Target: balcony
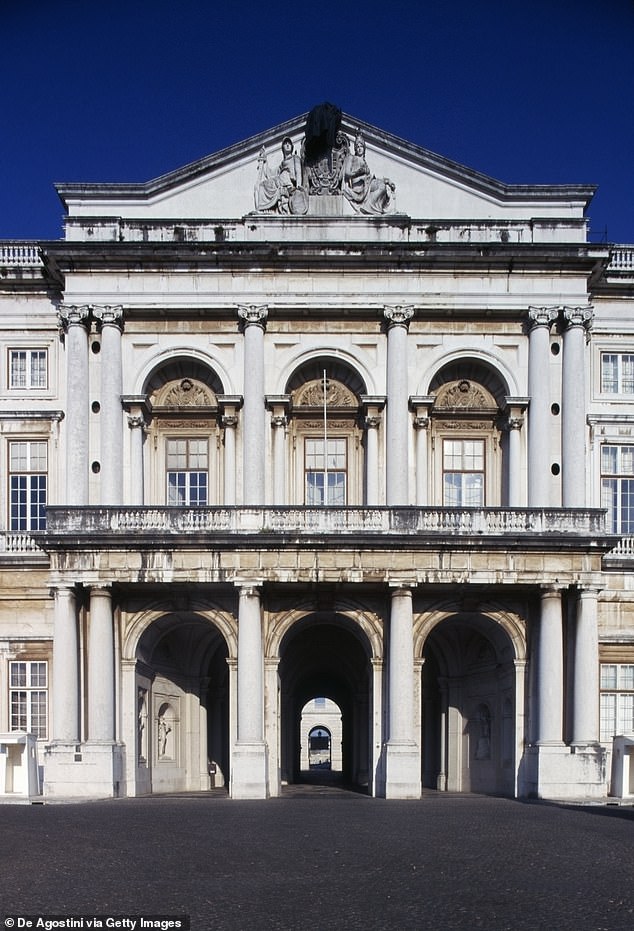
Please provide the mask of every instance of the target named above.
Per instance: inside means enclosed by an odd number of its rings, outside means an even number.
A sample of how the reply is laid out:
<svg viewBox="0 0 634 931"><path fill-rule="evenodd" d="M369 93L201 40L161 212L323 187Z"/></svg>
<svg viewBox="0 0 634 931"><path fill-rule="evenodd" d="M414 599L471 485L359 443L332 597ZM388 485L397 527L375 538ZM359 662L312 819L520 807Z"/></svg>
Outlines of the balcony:
<svg viewBox="0 0 634 931"><path fill-rule="evenodd" d="M469 539L496 538L521 540L523 545L550 537L571 541L590 538L606 547L615 543L606 541L604 512L597 509L508 509L385 507L314 508L302 507L213 507L188 508L147 507L49 507L48 526L42 545L52 544L57 548L115 545L124 538L129 546L163 545L170 540L186 546L210 537L231 537L236 545L240 538L256 536L273 544L276 539L291 537L297 542L330 537L364 539L389 537L394 543L428 538L430 543L448 537L460 536L462 546Z"/></svg>

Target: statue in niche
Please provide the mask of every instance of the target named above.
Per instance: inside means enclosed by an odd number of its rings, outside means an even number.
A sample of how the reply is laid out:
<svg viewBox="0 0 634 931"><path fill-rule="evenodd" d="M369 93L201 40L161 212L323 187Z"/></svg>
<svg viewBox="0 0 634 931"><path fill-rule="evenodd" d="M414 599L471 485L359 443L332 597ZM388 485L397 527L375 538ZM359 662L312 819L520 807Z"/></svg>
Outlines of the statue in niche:
<svg viewBox="0 0 634 931"><path fill-rule="evenodd" d="M477 714L477 724L478 734L476 743L475 756L475 760L487 760L491 758L491 717L490 712L487 706L483 704L479 706Z"/></svg>
<svg viewBox="0 0 634 931"><path fill-rule="evenodd" d="M395 195L395 184L387 178L378 178L372 174L365 158L365 141L359 131L354 143L354 153L346 156L343 167L342 191L344 195L356 211L363 214L382 215L389 211Z"/></svg>
<svg viewBox="0 0 634 931"><path fill-rule="evenodd" d="M308 210L308 196L303 184L303 171L301 157L295 153L293 142L288 136L282 140L282 159L275 172L270 169L264 146L261 150L258 159L258 175L254 193L256 209L261 211L268 210L291 215L305 215Z"/></svg>
<svg viewBox="0 0 634 931"><path fill-rule="evenodd" d="M159 758L164 758L168 756L168 740L172 729L166 718L165 713L159 714L158 723L158 754Z"/></svg>
<svg viewBox="0 0 634 931"><path fill-rule="evenodd" d="M138 687L137 696L137 741L138 763L146 763L146 745L145 736L146 730L147 708L146 698L147 692L144 688Z"/></svg>

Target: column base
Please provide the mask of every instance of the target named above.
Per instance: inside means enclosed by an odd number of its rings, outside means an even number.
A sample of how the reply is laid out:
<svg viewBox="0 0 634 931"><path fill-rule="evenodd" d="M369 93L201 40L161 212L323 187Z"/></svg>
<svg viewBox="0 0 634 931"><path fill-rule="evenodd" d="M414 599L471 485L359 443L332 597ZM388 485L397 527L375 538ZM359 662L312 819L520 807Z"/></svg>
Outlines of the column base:
<svg viewBox="0 0 634 931"><path fill-rule="evenodd" d="M111 798L125 796L124 769L123 763L124 749L123 745L109 742L61 743L57 742L44 748L44 796L50 799Z"/></svg>
<svg viewBox="0 0 634 931"><path fill-rule="evenodd" d="M262 742L254 744L236 744L232 756L231 766L230 797L234 799L263 799L268 797L266 749L266 744Z"/></svg>
<svg viewBox="0 0 634 931"><path fill-rule="evenodd" d="M422 792L420 765L420 756L418 748L415 743L394 743L388 742L385 748L385 799L420 799Z"/></svg>
<svg viewBox="0 0 634 931"><path fill-rule="evenodd" d="M595 799L607 798L607 753L601 745L571 746L550 744L533 746L527 749L526 754L528 777L524 788L527 794L538 798L554 800Z"/></svg>

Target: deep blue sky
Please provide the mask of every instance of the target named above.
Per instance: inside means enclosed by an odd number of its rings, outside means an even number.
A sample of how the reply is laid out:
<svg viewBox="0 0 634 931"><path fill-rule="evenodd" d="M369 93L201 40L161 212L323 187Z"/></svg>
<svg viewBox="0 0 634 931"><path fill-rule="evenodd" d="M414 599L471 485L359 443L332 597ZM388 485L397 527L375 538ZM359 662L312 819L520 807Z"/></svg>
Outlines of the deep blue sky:
<svg viewBox="0 0 634 931"><path fill-rule="evenodd" d="M62 235L62 211L53 182L144 181L213 152L330 100L348 113L498 179L516 183L591 183L600 186L590 210L593 240L607 234L608 241L634 243L634 0L311 0L289 3L278 0L0 0L0 238L56 238Z"/></svg>

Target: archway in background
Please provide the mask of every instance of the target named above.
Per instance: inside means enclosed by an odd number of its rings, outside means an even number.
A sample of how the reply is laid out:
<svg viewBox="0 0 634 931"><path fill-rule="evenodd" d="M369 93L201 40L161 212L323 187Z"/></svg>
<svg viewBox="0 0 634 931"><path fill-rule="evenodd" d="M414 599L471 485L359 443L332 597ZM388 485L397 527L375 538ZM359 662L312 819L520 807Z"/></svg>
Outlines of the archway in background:
<svg viewBox="0 0 634 931"><path fill-rule="evenodd" d="M281 693L281 763L282 783L300 783L309 771L302 772L302 745L301 728L302 712L306 705L317 697L331 700L341 711L341 779L350 786L367 791L371 762L371 740L370 713L371 705L370 646L363 632L347 617L334 613L319 612L310 615L295 623L281 643L279 672ZM318 781L319 770L313 770L310 782Z"/></svg>

